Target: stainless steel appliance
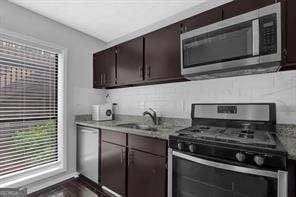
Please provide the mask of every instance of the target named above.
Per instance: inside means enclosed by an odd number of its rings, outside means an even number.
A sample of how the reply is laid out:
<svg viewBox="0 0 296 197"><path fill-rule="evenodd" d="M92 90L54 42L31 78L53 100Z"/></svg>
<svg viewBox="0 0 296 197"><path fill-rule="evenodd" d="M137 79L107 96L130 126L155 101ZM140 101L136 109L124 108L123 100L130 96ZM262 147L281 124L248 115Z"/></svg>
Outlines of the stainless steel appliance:
<svg viewBox="0 0 296 197"><path fill-rule="evenodd" d="M99 129L96 129L88 127L78 126L77 129L77 170L80 174L94 182L98 184L99 184L100 180L99 169L99 160L100 150L99 145L100 137L100 133Z"/></svg>
<svg viewBox="0 0 296 197"><path fill-rule="evenodd" d="M287 197L287 178L288 174L286 170L287 153L276 136L276 108L275 104L260 103L258 104L192 104L192 126L177 132L169 137L169 150L168 161L169 165L168 182L168 197L187 197L191 196L202 197Z"/></svg>
<svg viewBox="0 0 296 197"><path fill-rule="evenodd" d="M193 80L234 76L270 72L274 72L279 70L282 53L281 38L281 3L278 3L241 15L197 29L181 34L181 67L182 75Z"/></svg>

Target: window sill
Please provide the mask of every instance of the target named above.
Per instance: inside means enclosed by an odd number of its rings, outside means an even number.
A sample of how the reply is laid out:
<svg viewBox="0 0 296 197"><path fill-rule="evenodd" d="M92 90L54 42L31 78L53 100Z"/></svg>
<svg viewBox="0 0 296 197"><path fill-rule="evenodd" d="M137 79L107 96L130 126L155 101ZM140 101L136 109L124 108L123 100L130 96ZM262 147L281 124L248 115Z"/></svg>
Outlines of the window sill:
<svg viewBox="0 0 296 197"><path fill-rule="evenodd" d="M37 169L33 169L27 170L23 172L8 176L9 177L4 177L0 179L0 188L13 188L20 187L42 180L61 173L66 172L66 168L63 166L61 162L56 162L54 163L41 166L40 165Z"/></svg>

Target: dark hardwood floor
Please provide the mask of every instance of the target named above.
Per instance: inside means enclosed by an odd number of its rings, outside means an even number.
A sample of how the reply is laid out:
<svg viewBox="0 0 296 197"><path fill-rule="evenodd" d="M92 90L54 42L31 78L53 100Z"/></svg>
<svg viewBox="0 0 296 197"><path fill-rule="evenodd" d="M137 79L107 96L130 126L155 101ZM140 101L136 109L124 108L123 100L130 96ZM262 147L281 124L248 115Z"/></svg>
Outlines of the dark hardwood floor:
<svg viewBox="0 0 296 197"><path fill-rule="evenodd" d="M82 179L78 178L76 179L71 179L50 187L34 193L33 193L27 196L30 197L109 197L105 194L104 194L96 188L89 184L85 181Z"/></svg>

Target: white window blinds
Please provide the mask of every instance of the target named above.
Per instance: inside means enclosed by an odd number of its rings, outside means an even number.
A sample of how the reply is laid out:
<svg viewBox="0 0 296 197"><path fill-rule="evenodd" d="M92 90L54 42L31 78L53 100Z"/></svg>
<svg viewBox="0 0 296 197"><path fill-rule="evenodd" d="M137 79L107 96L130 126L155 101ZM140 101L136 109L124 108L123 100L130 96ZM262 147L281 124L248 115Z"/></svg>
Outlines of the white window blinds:
<svg viewBox="0 0 296 197"><path fill-rule="evenodd" d="M39 49L5 40L0 40L0 177L15 172L53 162L58 161L57 138L57 98L58 54L53 53Z"/></svg>

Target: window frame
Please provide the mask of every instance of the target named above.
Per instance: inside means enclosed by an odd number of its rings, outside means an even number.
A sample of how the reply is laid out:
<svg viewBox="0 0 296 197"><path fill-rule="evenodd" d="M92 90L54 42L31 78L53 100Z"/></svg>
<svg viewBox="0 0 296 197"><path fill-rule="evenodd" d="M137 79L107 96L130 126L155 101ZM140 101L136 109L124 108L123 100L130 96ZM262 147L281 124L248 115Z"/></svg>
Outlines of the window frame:
<svg viewBox="0 0 296 197"><path fill-rule="evenodd" d="M58 161L46 164L23 170L5 175L0 179L0 187L19 187L33 183L41 180L67 171L67 164L66 160L67 156L67 140L66 136L67 126L67 108L66 104L67 98L67 57L68 49L53 43L46 42L32 37L15 32L0 28L0 38L6 39L15 42L48 51L58 54L58 81L57 92L58 98L58 114L57 118L58 124L57 130L58 134Z"/></svg>

